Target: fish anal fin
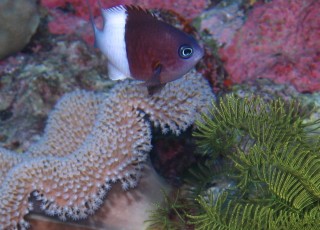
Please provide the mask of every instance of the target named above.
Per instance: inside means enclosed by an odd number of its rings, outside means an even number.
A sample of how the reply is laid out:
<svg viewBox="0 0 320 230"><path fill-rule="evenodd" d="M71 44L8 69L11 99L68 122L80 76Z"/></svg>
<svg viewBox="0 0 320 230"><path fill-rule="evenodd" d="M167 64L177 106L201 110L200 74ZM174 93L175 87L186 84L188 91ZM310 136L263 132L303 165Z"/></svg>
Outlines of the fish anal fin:
<svg viewBox="0 0 320 230"><path fill-rule="evenodd" d="M112 63L108 62L107 66L108 70L108 75L111 80L123 80L127 78L129 78L122 73L119 69L115 67Z"/></svg>
<svg viewBox="0 0 320 230"><path fill-rule="evenodd" d="M151 96L161 91L163 87L167 84L165 83L163 84L161 84L153 86L149 86L147 87L149 96Z"/></svg>

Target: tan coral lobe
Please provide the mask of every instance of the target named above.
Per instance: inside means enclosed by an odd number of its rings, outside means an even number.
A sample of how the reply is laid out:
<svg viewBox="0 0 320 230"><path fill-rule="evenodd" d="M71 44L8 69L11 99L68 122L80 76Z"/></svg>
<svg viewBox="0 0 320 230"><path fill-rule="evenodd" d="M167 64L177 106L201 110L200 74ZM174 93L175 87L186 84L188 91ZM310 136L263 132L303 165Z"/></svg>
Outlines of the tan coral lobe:
<svg viewBox="0 0 320 230"><path fill-rule="evenodd" d="M207 82L198 75L193 72L179 80L168 84L160 93L148 97L147 89L135 82L125 81L117 85L107 94L78 91L65 95L58 103L49 117L43 138L32 146L26 153L20 155L0 147L0 229L23 228L28 228L28 224L23 217L32 210L33 203L29 202L30 197L35 198L41 202L41 209L48 215L57 216L62 220L70 219L74 220L83 219L100 207L107 193L111 189L113 184L120 182L124 191L137 186L140 178L143 174L142 169L148 153L151 149L151 131L149 121L160 128L164 133L170 130L177 135L191 125L199 112L205 111L213 99L213 95Z"/></svg>

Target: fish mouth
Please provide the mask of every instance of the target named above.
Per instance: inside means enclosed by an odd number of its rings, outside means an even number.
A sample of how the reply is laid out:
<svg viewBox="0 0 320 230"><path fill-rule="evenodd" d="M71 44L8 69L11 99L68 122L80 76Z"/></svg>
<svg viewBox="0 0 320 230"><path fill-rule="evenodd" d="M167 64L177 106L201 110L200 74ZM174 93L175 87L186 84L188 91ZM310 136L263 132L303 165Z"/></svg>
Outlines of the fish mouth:
<svg viewBox="0 0 320 230"><path fill-rule="evenodd" d="M199 46L200 50L200 54L199 55L201 60L204 56L205 52L204 53L204 48Z"/></svg>
<svg viewBox="0 0 320 230"><path fill-rule="evenodd" d="M194 54L196 60L198 61L202 59L204 56L205 52L203 47L199 46L196 48L195 56Z"/></svg>

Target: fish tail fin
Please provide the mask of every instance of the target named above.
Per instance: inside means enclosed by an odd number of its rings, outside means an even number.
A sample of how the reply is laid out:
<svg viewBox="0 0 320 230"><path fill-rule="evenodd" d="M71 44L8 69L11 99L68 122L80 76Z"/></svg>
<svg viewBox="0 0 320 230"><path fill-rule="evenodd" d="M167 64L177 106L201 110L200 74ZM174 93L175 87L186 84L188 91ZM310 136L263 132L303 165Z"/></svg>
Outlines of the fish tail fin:
<svg viewBox="0 0 320 230"><path fill-rule="evenodd" d="M103 8L102 7L101 0L98 0L98 4L101 11Z"/></svg>
<svg viewBox="0 0 320 230"><path fill-rule="evenodd" d="M91 23L94 34L95 39L94 43L94 47L98 48L97 47L97 35L99 32L99 31L95 24L94 19L93 12L91 7L89 3L89 0L86 0L87 5L89 10L90 19L90 23ZM99 6L101 5L100 0L99 1Z"/></svg>
<svg viewBox="0 0 320 230"><path fill-rule="evenodd" d="M101 14L103 18L103 27L104 27L106 22L106 18L103 7L102 6L101 0L98 0L98 4L100 11Z"/></svg>

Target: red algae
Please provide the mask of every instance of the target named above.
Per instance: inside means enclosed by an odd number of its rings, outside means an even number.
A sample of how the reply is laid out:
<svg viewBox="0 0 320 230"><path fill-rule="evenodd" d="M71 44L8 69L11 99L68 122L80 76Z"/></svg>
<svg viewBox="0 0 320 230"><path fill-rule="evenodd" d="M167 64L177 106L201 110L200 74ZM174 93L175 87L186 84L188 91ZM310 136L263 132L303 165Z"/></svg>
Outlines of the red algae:
<svg viewBox="0 0 320 230"><path fill-rule="evenodd" d="M258 78L268 78L273 80L278 83L288 83L294 85L299 92L312 92L320 90L320 1L314 0L276 0L265 4L256 4L252 12L248 15L248 19L244 25L236 34L231 44L221 49L220 54L222 59L225 63L225 67L229 73L233 82L237 83Z"/></svg>

